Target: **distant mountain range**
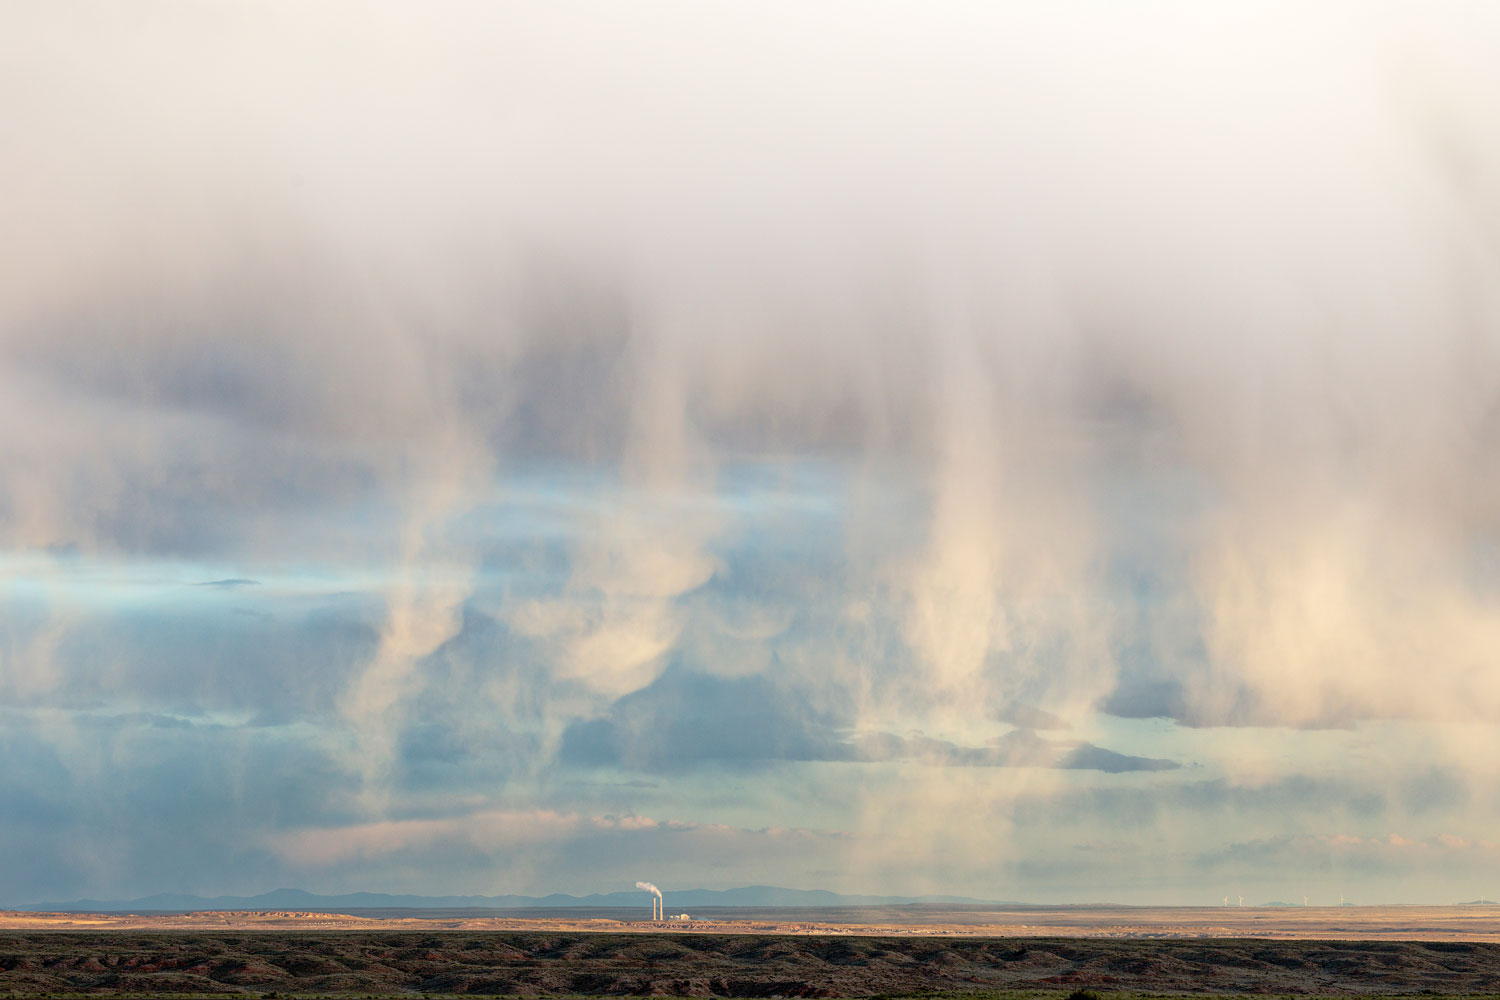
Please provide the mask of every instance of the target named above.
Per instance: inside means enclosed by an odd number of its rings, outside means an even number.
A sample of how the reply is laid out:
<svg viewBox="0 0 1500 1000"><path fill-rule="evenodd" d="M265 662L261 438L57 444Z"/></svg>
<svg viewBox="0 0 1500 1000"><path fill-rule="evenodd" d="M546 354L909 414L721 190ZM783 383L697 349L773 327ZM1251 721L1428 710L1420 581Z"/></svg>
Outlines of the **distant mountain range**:
<svg viewBox="0 0 1500 1000"><path fill-rule="evenodd" d="M648 893L636 890L578 896L559 894L543 896L502 895L428 896L360 892L327 896L286 887L253 896L219 896L210 898L186 894L160 894L127 900L77 900L66 902L43 902L14 908L25 911L83 912L108 912L249 910L345 911L352 909L487 909L647 907ZM802 890L760 885L726 890L696 889L664 892L669 908L717 907L821 907L924 904L986 904L992 901L953 896L888 896L848 895L822 890Z"/></svg>

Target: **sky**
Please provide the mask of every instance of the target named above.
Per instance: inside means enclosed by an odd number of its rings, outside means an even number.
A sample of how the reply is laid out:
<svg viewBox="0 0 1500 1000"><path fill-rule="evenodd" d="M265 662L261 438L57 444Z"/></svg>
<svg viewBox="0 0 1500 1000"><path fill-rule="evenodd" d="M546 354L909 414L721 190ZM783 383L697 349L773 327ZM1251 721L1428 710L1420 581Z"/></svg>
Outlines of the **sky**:
<svg viewBox="0 0 1500 1000"><path fill-rule="evenodd" d="M573 3L21 2L0 7L0 712L0 905L178 892L581 893L757 884L1040 902L1446 902L1500 897L1500 67L1500 7L1485 2Z"/></svg>

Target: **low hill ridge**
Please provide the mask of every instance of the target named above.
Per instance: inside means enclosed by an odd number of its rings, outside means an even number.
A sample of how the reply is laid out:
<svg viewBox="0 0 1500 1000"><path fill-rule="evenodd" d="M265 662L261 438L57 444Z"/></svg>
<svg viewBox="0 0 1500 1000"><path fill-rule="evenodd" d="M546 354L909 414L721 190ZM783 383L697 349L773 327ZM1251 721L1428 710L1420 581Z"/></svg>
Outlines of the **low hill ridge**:
<svg viewBox="0 0 1500 1000"><path fill-rule="evenodd" d="M460 895L434 896L364 892L324 895L293 888L281 888L257 895L204 897L198 895L165 893L125 900L82 899L64 902L50 901L15 907L17 911L86 912L269 911L343 911L351 909L505 909L596 907L644 907L647 895L639 890L599 893L577 896L558 893L542 896L508 895ZM807 890L761 885L722 890L694 889L664 891L669 910L697 907L822 907L921 904L985 904L993 901L953 896L888 896L843 894L825 890Z"/></svg>

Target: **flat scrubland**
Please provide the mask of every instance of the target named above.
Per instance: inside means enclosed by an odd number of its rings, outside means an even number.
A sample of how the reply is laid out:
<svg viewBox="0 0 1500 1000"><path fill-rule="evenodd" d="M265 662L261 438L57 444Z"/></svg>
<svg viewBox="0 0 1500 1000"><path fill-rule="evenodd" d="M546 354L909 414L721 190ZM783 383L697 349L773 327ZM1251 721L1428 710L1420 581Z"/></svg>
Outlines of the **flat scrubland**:
<svg viewBox="0 0 1500 1000"><path fill-rule="evenodd" d="M1481 941L1306 940L1245 938L987 937L953 935L618 933L568 931L254 930L0 931L0 997L124 996L506 996L931 997L1063 1000L1077 989L1097 990L1105 999L1169 994L1394 996L1428 992L1451 996L1500 995L1500 943Z"/></svg>
<svg viewBox="0 0 1500 1000"><path fill-rule="evenodd" d="M219 930L520 931L643 934L739 934L998 937L1253 938L1325 940L1500 941L1500 906L1240 907L1178 907L1061 906L1011 907L921 905L892 907L710 909L695 912L693 921L654 923L638 918L645 909L509 910L379 910L332 913L289 911L211 911L157 914L0 912L0 930Z"/></svg>

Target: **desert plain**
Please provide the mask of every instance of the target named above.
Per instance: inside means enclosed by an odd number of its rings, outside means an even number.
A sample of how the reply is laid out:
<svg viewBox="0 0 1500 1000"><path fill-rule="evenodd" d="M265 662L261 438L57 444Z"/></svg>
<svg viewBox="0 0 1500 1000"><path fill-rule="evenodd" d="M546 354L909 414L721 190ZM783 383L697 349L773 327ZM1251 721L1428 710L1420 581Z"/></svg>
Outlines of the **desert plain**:
<svg viewBox="0 0 1500 1000"><path fill-rule="evenodd" d="M619 908L578 908L506 910L426 909L352 910L348 912L273 911L111 912L104 913L0 911L0 930L160 931L164 930L475 931L621 933L642 934L728 934L1003 937L1250 938L1324 940L1500 941L1500 904L1434 906L1278 906L1264 907L1026 906L1012 907L958 906L742 907L701 909L688 920L649 921L642 911Z"/></svg>
<svg viewBox="0 0 1500 1000"><path fill-rule="evenodd" d="M591 911L461 911L321 913L285 911L158 913L0 913L0 997L100 996L596 996L861 997L932 996L1064 998L1081 989L1112 997L1163 995L1500 995L1500 907L1027 907L1007 909L920 906L706 911L690 920L652 923L630 913Z"/></svg>

